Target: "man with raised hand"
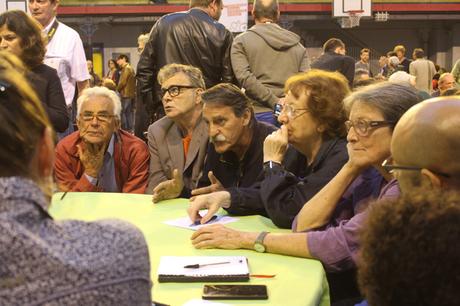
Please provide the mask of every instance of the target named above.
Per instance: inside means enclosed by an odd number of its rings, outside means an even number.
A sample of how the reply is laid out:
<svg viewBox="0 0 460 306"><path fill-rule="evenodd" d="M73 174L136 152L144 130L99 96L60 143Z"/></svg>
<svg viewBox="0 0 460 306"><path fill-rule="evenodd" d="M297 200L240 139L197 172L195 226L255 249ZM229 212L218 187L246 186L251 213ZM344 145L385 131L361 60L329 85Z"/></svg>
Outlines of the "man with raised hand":
<svg viewBox="0 0 460 306"><path fill-rule="evenodd" d="M89 191L135 193L144 193L147 185L149 157L146 144L141 140L127 132L120 129L120 122L121 102L116 93L104 87L96 87L85 90L78 100L77 118L78 130L60 141L56 147L55 176L59 191Z"/></svg>
<svg viewBox="0 0 460 306"><path fill-rule="evenodd" d="M153 193L153 202L179 197L189 197L191 189L196 188L205 157L208 140L207 126L202 117L202 107L201 94L205 89L205 84L202 73L198 68L186 65L176 64L169 64L161 69L158 75L158 81L161 86L163 106L166 116L152 124L148 130L148 140L150 155L150 171L147 193Z"/></svg>

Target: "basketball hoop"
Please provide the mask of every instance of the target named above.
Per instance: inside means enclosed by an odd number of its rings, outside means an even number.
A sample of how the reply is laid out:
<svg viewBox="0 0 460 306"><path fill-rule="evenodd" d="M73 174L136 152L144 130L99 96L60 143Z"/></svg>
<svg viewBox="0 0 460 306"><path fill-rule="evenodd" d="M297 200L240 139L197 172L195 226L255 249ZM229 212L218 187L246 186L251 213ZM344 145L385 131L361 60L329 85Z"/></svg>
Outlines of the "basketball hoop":
<svg viewBox="0 0 460 306"><path fill-rule="evenodd" d="M343 28L351 28L359 26L361 17L364 12L364 10L351 10L346 12L348 15L348 17L343 17L339 19L340 26Z"/></svg>
<svg viewBox="0 0 460 306"><path fill-rule="evenodd" d="M378 22L385 22L387 21L389 17L389 13L387 12L376 12L374 16L375 21Z"/></svg>

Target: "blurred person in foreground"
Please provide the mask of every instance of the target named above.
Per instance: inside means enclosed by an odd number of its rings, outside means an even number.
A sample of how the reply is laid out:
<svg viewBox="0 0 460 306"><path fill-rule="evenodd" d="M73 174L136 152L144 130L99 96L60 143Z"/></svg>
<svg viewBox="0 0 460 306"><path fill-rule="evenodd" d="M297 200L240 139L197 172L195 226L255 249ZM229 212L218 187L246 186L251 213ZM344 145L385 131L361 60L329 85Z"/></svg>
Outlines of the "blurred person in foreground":
<svg viewBox="0 0 460 306"><path fill-rule="evenodd" d="M56 149L55 178L60 191L86 191L136 193L144 193L147 185L149 157L146 144L138 138L120 128L120 122L121 102L116 93L104 87L93 87L85 90L77 102L77 124L79 129L59 142Z"/></svg>
<svg viewBox="0 0 460 306"><path fill-rule="evenodd" d="M430 221L424 209L435 209L428 214L434 218L441 217L446 221L455 219L454 210L448 219L443 211L455 198L458 206L458 196L446 195L446 192L460 190L460 161L452 156L460 156L460 141L458 137L460 126L460 97L442 97L424 101L410 109L400 120L395 129L391 145L392 158L385 163L384 167L398 179L402 192L409 195L396 204L387 204L376 212L369 222L370 232L364 231L365 245L363 252L363 264L360 273L360 281L363 292L372 305L452 305L458 305L458 300L456 292L460 285L454 281L458 274L458 248L454 247L459 239L453 230L458 228L458 220L450 224L455 224L448 233L439 229L445 221ZM433 265L433 257L436 253L436 259L442 261ZM398 254L397 258L393 258L390 254ZM411 274L418 280L415 284ZM395 231L390 231L391 226L395 227ZM447 239L452 239L452 244L448 243ZM417 193L414 199L410 197ZM434 235L440 235L437 240ZM405 260L403 254L408 254ZM387 252L387 256L380 256Z"/></svg>
<svg viewBox="0 0 460 306"><path fill-rule="evenodd" d="M304 204L331 180L348 160L345 137L346 133L345 123L346 115L343 100L349 93L347 81L344 76L337 72L330 72L318 70L313 70L290 77L287 81L285 87L286 96L284 104L278 106L280 112L277 118L283 127L265 138L263 145L263 171L258 174L256 183L248 187L240 186L231 186L223 191L211 193L194 198L190 206L190 211L198 211L204 207L208 208L208 214L201 221L206 222L221 206L232 214L241 215L258 214L267 216L279 227L290 228L293 220ZM198 194L198 190L194 190L193 194ZM195 217L193 212L190 217Z"/></svg>
<svg viewBox="0 0 460 306"><path fill-rule="evenodd" d="M460 286L460 267L458 263L460 256L460 248L456 247L460 238L460 194L456 192L447 192L443 190L429 190L416 188L403 196L397 201L386 201L375 206L371 211L361 238L362 244L359 261L358 279L363 293L368 301L358 305L387 306L397 305L414 306L430 306L434 305L453 306L458 305L458 290Z"/></svg>
<svg viewBox="0 0 460 306"><path fill-rule="evenodd" d="M348 151L349 159L334 178L303 206L292 225L294 233L286 234L247 232L238 231L219 225L212 225L201 228L192 235L192 243L197 248L210 248L214 247L230 249L244 248L264 252L268 252L317 259L321 261L326 270L331 291L331 300L334 302L348 298L356 298L360 296L355 277L357 255L360 246L359 233L367 216L369 201L379 198L393 198L399 195L398 184L382 166L383 161L390 157L390 145L394 127L402 115L411 107L420 101L415 91L405 86L385 82L361 88L346 98L345 104L350 110L349 119L346 123L348 130Z"/></svg>
<svg viewBox="0 0 460 306"><path fill-rule="evenodd" d="M19 63L15 64L17 70L22 71L37 94L41 102L47 113L55 131L60 132L64 132L68 127L69 121L64 94L56 70L48 66L43 63L46 50L46 40L44 36L41 32L41 27L39 23L31 17L22 11L13 10L5 12L0 15L0 49L7 50L21 59L25 66Z"/></svg>
<svg viewBox="0 0 460 306"><path fill-rule="evenodd" d="M54 221L47 211L51 199L53 186L52 181L54 154L52 129L47 117L38 99L23 77L12 69L5 67L4 53L0 52L0 134L1 140L0 149L0 304L9 305L51 304L60 305L78 304L87 305L102 302L117 305L151 305L151 293L150 268L148 250L142 233L132 225L118 220L106 220L90 223L79 221Z"/></svg>

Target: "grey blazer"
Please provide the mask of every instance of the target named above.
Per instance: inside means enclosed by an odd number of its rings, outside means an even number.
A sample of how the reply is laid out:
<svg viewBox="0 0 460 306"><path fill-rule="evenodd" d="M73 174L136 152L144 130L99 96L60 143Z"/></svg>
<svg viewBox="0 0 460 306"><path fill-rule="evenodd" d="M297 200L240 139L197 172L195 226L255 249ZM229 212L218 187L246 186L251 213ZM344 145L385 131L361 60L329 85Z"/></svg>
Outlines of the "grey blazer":
<svg viewBox="0 0 460 306"><path fill-rule="evenodd" d="M181 133L178 127L169 117L164 117L150 125L148 132L148 141L150 156L149 180L146 193L152 194L155 187L162 182L171 179L173 170L177 168L179 172L183 174L184 186L190 190L196 188L197 183L201 173L206 153L208 141L208 136L207 125L204 120L200 118L193 132L187 156L184 162L184 153Z"/></svg>

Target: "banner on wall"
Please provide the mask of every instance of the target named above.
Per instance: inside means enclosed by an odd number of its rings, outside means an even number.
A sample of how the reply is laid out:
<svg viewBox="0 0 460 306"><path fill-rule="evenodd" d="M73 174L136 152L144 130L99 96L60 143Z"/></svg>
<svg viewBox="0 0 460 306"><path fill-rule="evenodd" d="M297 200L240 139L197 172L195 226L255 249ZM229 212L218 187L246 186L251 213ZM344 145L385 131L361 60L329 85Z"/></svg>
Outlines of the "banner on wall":
<svg viewBox="0 0 460 306"><path fill-rule="evenodd" d="M11 10L21 10L27 12L27 0L0 0L0 13Z"/></svg>
<svg viewBox="0 0 460 306"><path fill-rule="evenodd" d="M248 0L223 0L224 4L224 9L223 7L221 18L220 16L219 22L221 23L228 29L233 33L237 33L246 31L248 26Z"/></svg>

